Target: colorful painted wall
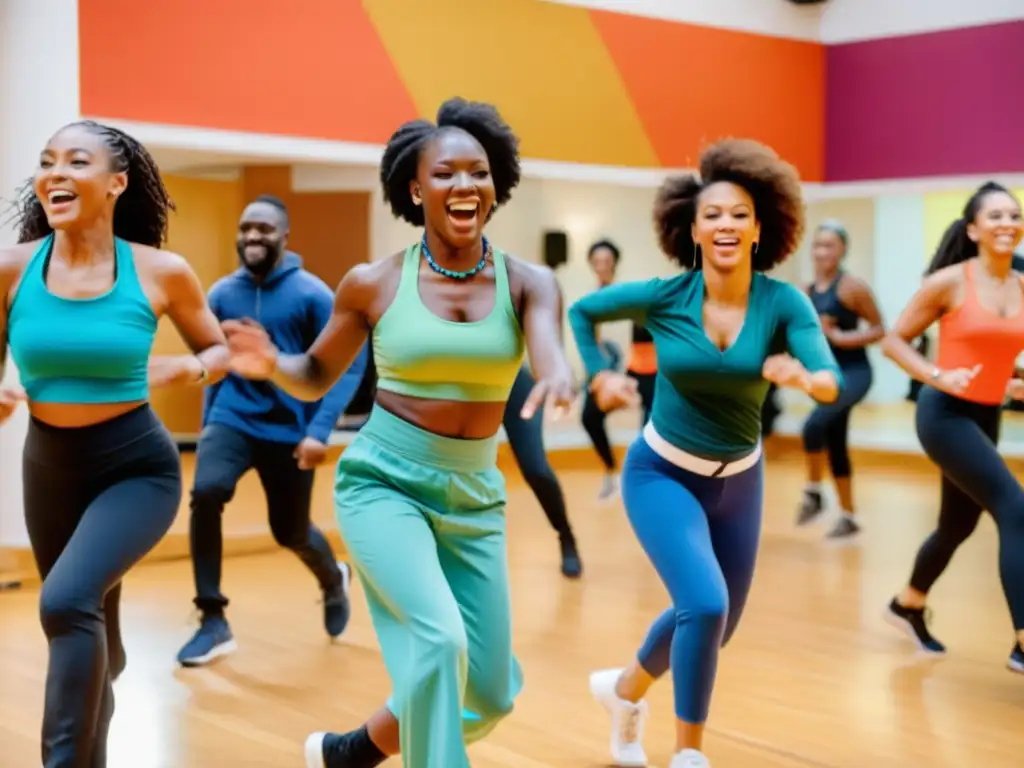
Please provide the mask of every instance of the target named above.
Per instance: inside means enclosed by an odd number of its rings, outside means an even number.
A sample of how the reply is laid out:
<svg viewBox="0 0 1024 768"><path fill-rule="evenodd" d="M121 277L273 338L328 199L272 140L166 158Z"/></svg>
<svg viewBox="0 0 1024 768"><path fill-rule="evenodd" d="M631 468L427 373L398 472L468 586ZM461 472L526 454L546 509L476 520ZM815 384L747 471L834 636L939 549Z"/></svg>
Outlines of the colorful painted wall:
<svg viewBox="0 0 1024 768"><path fill-rule="evenodd" d="M88 0L79 0L81 108L84 114L156 123L376 144L382 144L401 122L420 116L432 117L439 103L454 94L495 102L520 133L524 157L611 166L678 167L691 165L705 143L726 135L752 136L769 144L795 164L806 181L841 181L977 173L1024 171L1024 146L1007 127L1021 122L1024 103L1006 90L1014 72L1024 72L1024 20L832 45L532 0L490 0L466 14L462 0L345 0L304 0L300 7L264 3L257 14L244 0Z"/></svg>
<svg viewBox="0 0 1024 768"><path fill-rule="evenodd" d="M286 3L262 4L258 14L243 0L92 0L80 2L81 98L85 114L161 123L382 144L403 120L432 115L441 101L454 94L495 102L522 138L522 153L531 158L626 166L685 166L692 163L703 143L725 133L754 136L770 144L796 164L808 181L824 178L824 52L821 45L526 0L487 0L466 14L464 0L364 0L304 0L300 11Z"/></svg>
<svg viewBox="0 0 1024 768"><path fill-rule="evenodd" d="M836 181L1000 173L1024 171L1024 147L1018 127L1024 122L1024 100L1019 78L1024 74L1024 20L1019 21L827 46L827 99L826 103L827 149L826 179Z"/></svg>

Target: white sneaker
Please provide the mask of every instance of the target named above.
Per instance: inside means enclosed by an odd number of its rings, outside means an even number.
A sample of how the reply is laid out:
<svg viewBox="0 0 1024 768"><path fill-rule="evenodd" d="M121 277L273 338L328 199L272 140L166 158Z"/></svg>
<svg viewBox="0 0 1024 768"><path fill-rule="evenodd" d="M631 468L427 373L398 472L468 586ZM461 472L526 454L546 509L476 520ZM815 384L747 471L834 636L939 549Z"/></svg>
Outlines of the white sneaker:
<svg viewBox="0 0 1024 768"><path fill-rule="evenodd" d="M699 751L692 749L685 749L675 755L673 758L669 768L710 768L710 763L706 757Z"/></svg>
<svg viewBox="0 0 1024 768"><path fill-rule="evenodd" d="M648 705L645 699L635 704L621 699L615 694L615 688L623 669L610 669L596 672L590 676L590 690L595 699L604 706L611 716L612 721L610 749L614 764L623 768L646 768L648 762L642 743L645 724L648 717Z"/></svg>
<svg viewBox="0 0 1024 768"><path fill-rule="evenodd" d="M325 764L323 756L323 744L326 732L317 732L309 735L304 746L304 753L306 768L325 768Z"/></svg>

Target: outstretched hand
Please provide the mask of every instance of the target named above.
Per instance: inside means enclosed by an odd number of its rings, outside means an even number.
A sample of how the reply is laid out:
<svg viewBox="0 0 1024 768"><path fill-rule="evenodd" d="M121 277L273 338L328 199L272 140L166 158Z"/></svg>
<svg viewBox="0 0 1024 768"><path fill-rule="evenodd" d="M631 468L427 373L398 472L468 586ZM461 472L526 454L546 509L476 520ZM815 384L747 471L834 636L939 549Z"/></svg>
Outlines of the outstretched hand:
<svg viewBox="0 0 1024 768"><path fill-rule="evenodd" d="M571 375L558 375L538 380L528 396L519 415L524 419L531 419L543 405L550 412L555 420L560 419L568 413L576 399L576 387Z"/></svg>
<svg viewBox="0 0 1024 768"><path fill-rule="evenodd" d="M269 378L276 370L278 351L265 330L256 322L248 319L224 321L221 325L226 337L230 356L229 368L235 373L249 379L264 380Z"/></svg>

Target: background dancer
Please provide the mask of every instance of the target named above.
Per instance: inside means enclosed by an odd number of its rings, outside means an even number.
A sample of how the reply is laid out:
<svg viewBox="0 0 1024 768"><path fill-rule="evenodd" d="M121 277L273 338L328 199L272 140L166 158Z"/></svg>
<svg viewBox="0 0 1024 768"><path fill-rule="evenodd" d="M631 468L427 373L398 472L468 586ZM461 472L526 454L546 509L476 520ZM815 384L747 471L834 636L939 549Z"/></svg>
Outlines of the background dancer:
<svg viewBox="0 0 1024 768"><path fill-rule="evenodd" d="M624 470L624 500L629 521L671 597L673 605L651 627L637 657L628 668L600 671L591 676L591 691L612 715L612 757L619 766L645 766L647 759L642 744L647 689L671 666L675 694L676 742L671 768L703 768L709 764L701 749L721 647L735 631L749 594L760 534L763 499L761 411L770 382L802 391L821 402L835 401L841 377L809 299L793 286L763 275L797 249L803 229L803 201L796 171L762 144L733 139L710 146L700 159L700 175L668 179L657 195L655 217L662 251L689 271L676 277L610 286L594 292L571 307L569 317L597 404L607 411L635 398L635 381L608 369L596 343L595 327L600 323L629 319L648 327L658 350L660 387L651 419L628 452Z"/></svg>
<svg viewBox="0 0 1024 768"><path fill-rule="evenodd" d="M575 537L568 519L564 495L561 485L548 460L543 441L543 408L529 418L524 418L521 413L530 393L536 384L528 368L525 364L517 375L510 392L504 414L503 423L509 445L525 480L535 495L552 527L559 535L561 558L561 571L567 578L579 578L583 572Z"/></svg>
<svg viewBox="0 0 1024 768"><path fill-rule="evenodd" d="M236 650L237 644L224 614L229 601L221 592L222 548L222 514L244 473L255 468L265 493L271 532L279 545L293 551L316 578L322 593L325 631L332 639L341 635L349 621L348 564L339 565L327 539L311 521L311 503L316 467L326 461L331 432L362 380L367 358L365 348L322 401L305 404L268 382L252 382L233 374L205 391L203 429L197 449L190 521L191 554L196 590L195 605L201 611L200 627L178 653L178 663L188 667L202 665ZM236 272L218 281L209 292L209 304L219 320L251 318L260 324L285 354L308 350L330 318L334 294L319 278L302 268L300 257L286 250L291 225L285 205L275 197L263 195L245 208L238 224L236 247L241 265Z"/></svg>
<svg viewBox="0 0 1024 768"><path fill-rule="evenodd" d="M924 617L928 593L960 545L973 533L983 510L990 510L999 534L999 571L1017 638L1007 663L1011 670L1024 673L1024 490L997 450L1004 398L1024 399L1024 380L1014 367L1024 346L1024 276L1012 269L1013 252L1024 236L1020 202L1003 186L989 182L978 189L966 203L961 217L949 226L931 262L926 279L883 342L884 353L910 375L925 384L918 396L915 428L924 451L942 471L940 508L937 528L920 547L908 586L891 601L885 617L912 637L923 651L940 654L946 649L931 633ZM910 345L938 320L937 363L931 363Z"/></svg>
<svg viewBox="0 0 1024 768"><path fill-rule="evenodd" d="M332 320L305 355L279 355L266 333L249 323L225 322L237 369L251 377L266 378L307 401L321 397L348 365L371 331L378 377L377 398L371 416L339 461L335 498L339 528L364 588L395 694L388 710L373 717L374 731L365 727L348 734L312 734L306 744L306 764L315 768L377 765L400 744L405 768L469 768L465 744L486 735L510 712L523 680L512 650L505 527L505 483L497 464L497 431L526 347L537 382L522 412L532 418L546 398L550 407L567 408L574 396L573 376L561 343L561 297L552 271L508 256L488 243L482 231L495 210L508 201L520 178L518 140L492 106L455 99L441 105L436 125L421 119L405 124L390 138L381 163L382 187L395 215L424 230L422 239L401 253L352 269L338 287ZM476 715L462 721L462 700Z"/></svg>
<svg viewBox="0 0 1024 768"><path fill-rule="evenodd" d="M844 386L836 402L817 405L804 424L803 441L808 477L797 522L803 526L815 520L825 509L822 486L826 456L836 487L842 513L826 537L835 540L849 539L859 533L861 526L856 522L852 488L852 469L848 447L849 420L852 409L867 395L872 383L872 370L866 350L867 346L880 340L884 334L881 316L871 289L864 281L843 271L840 266L849 246L848 233L838 221L827 221L818 226L811 249L816 276L806 289L818 314L833 354L842 369Z"/></svg>

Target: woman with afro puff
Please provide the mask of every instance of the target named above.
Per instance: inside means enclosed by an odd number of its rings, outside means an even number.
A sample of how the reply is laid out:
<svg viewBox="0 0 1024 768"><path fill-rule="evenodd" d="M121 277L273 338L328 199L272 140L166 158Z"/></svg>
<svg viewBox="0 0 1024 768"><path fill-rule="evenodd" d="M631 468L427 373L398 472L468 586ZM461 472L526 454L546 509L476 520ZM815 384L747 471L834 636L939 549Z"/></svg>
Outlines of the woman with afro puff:
<svg viewBox="0 0 1024 768"><path fill-rule="evenodd" d="M466 744L484 736L511 711L523 678L513 653L507 568L504 477L497 466L497 438L510 392L527 350L535 383L522 408L523 418L534 417L542 405L564 411L575 398L575 385L561 338L562 299L552 270L508 256L484 237L485 225L521 179L517 139L492 106L453 99L440 106L436 124L420 119L401 126L388 142L379 168L384 197L396 216L423 230L421 238L398 254L353 268L338 285L332 318L307 354L280 355L264 332L250 323L224 323L235 369L250 377L268 379L299 399L318 400L346 370L370 334L378 381L373 412L339 461L334 500L339 530L361 581L394 690L391 702L364 727L349 734L314 733L306 741L306 765L317 768L361 768L377 765L400 748L405 768L469 768ZM463 702L474 714L463 718Z"/></svg>
<svg viewBox="0 0 1024 768"><path fill-rule="evenodd" d="M700 174L670 178L658 193L653 217L663 252L688 270L676 277L608 286L577 301L568 314L597 405L608 411L635 400L636 380L607 369L595 339L595 327L602 322L630 320L646 327L653 337L659 367L652 418L627 453L623 471L623 497L630 523L671 597L672 606L653 623L635 661L627 668L599 671L590 676L591 691L612 715L611 757L621 766L646 766L647 760L641 741L648 707L643 697L653 682L672 667L678 735L670 768L706 768L709 763L701 747L717 666L719 649L735 631L749 592L759 540L764 492L761 441L761 407L770 384L801 390L820 402L832 402L840 392L841 374L810 301L797 287L763 275L797 249L805 221L797 172L766 147L749 140L726 140L707 148L700 161Z"/></svg>

